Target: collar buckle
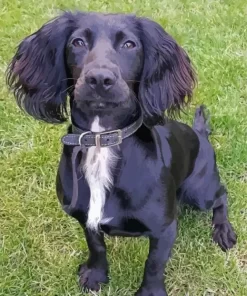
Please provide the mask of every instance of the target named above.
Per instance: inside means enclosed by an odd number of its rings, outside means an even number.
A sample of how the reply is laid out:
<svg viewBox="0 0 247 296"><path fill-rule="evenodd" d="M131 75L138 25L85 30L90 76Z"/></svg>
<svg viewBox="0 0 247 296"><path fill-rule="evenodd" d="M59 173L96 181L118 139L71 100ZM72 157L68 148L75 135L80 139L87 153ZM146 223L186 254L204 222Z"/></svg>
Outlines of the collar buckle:
<svg viewBox="0 0 247 296"><path fill-rule="evenodd" d="M117 137L118 141L114 143L113 144L109 143L109 145L103 147L110 147L114 146L119 145L121 144L123 140L122 135L122 130L120 129L116 129L118 130L114 130L102 132L95 134L95 139L96 147L101 147L100 139L101 135L110 135L116 133L119 135Z"/></svg>

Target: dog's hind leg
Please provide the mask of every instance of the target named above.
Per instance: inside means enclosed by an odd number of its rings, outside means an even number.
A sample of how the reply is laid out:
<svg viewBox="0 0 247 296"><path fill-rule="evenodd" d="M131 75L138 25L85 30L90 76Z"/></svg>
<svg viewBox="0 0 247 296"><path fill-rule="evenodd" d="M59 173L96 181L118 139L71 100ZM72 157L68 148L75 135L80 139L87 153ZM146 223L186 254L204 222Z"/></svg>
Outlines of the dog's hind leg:
<svg viewBox="0 0 247 296"><path fill-rule="evenodd" d="M215 195L215 201L213 205L213 217L212 221L214 228L213 235L213 239L221 248L224 251L233 247L236 242L236 236L230 223L228 219L227 200L227 193L223 185L221 185ZM209 115L205 106L201 106L196 110L195 117L193 127L196 130L203 136L207 138L211 132L209 125ZM218 170L215 163L215 169L218 175Z"/></svg>
<svg viewBox="0 0 247 296"><path fill-rule="evenodd" d="M225 187L221 184L219 172L217 166L215 153L208 139L210 132L208 121L209 116L206 113L206 108L203 105L196 110L193 128L198 135L198 138L200 142L200 148L195 163L193 171L189 177L182 184L178 191L178 198L183 202L203 211L213 209L213 217L212 222L214 227L213 236L213 240L225 251L233 247L236 242L236 235L228 219L227 200L227 193Z"/></svg>
<svg viewBox="0 0 247 296"><path fill-rule="evenodd" d="M237 238L235 233L228 219L227 198L227 193L224 187L222 186L217 194L220 196L215 201L213 207L213 214L212 223L214 228L213 235L213 240L220 246L223 251L225 251L233 247L236 243Z"/></svg>

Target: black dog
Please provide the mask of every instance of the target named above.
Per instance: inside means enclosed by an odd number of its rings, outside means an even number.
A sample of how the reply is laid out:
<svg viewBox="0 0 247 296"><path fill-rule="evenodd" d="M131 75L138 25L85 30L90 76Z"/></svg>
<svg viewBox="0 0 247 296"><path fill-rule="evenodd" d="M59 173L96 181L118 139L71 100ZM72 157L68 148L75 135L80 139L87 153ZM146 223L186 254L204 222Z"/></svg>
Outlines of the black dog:
<svg viewBox="0 0 247 296"><path fill-rule="evenodd" d="M90 253L88 261L79 268L80 283L83 289L98 290L101 283L108 282L108 267L103 234L129 236L148 236L150 241L150 250L145 266L143 281L136 295L141 296L162 296L167 295L164 284L164 269L176 237L177 219L176 211L178 199L202 210L213 209L214 240L224 250L231 249L236 242L236 237L227 216L227 193L220 181L213 148L208 140L209 129L203 107L197 109L193 128L164 117L164 110L173 111L180 110L191 97L195 81L195 75L188 56L168 34L156 22L130 15L64 13L61 17L46 24L39 30L21 43L9 67L7 76L8 84L13 88L18 104L34 117L53 123L66 121L66 99L68 94L70 101L70 111L72 123L68 134L62 139L64 146L57 177L57 194L66 212L77 219L84 229Z"/></svg>

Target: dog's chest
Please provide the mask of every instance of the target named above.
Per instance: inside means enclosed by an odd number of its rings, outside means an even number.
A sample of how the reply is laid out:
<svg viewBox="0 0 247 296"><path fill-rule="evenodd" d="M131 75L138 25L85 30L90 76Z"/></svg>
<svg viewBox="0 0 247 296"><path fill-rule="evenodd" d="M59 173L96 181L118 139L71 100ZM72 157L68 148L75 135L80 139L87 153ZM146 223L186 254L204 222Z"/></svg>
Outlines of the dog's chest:
<svg viewBox="0 0 247 296"><path fill-rule="evenodd" d="M112 185L113 181L112 174L112 170L114 166L116 158L111 148L107 147L90 147L88 150L85 161L83 166L83 170L90 189L90 199L88 212L87 227L91 229L98 229L98 226L103 219L108 217L104 217L104 207L106 199L106 191L110 189ZM94 132L101 132L105 130L99 125L99 119L100 118L96 117L92 125L91 130Z"/></svg>

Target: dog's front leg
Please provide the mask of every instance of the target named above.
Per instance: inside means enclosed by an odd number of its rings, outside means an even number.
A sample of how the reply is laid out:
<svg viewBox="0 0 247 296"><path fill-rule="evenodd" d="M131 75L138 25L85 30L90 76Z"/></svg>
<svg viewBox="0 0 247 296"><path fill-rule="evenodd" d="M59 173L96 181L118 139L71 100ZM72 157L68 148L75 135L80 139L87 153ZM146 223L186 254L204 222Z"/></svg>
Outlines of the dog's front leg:
<svg viewBox="0 0 247 296"><path fill-rule="evenodd" d="M177 228L177 223L175 219L170 225L166 227L162 234L159 238L150 237L150 244L149 253L148 257L146 261L144 275L142 284L138 292L134 295L139 296L168 296L165 288L164 279L164 269L167 262L169 258L176 236Z"/></svg>
<svg viewBox="0 0 247 296"><path fill-rule="evenodd" d="M89 257L86 263L79 266L79 281L81 288L85 291L99 291L101 283L107 283L109 279L108 278L108 264L106 254L106 246L104 241L104 237L103 233L100 233L84 228L85 235L89 250Z"/></svg>

